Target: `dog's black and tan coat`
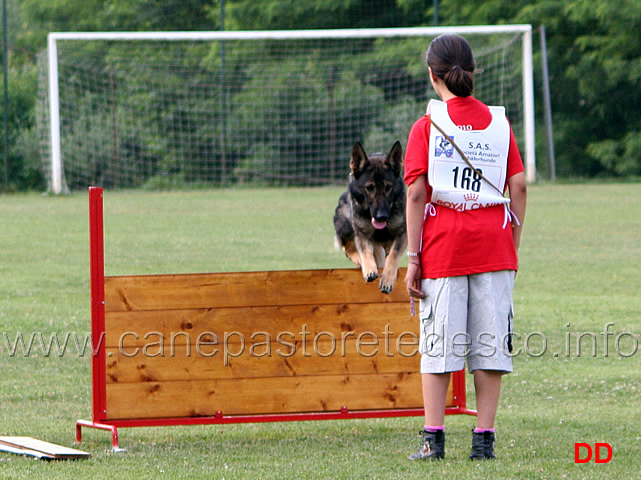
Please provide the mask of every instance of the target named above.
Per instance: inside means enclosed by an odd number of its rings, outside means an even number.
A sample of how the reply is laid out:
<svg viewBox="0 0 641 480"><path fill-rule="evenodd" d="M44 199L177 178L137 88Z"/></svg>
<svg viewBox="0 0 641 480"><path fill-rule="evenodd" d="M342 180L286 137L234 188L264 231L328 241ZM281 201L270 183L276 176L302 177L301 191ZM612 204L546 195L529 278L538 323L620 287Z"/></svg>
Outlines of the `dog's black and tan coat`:
<svg viewBox="0 0 641 480"><path fill-rule="evenodd" d="M383 268L379 288L384 293L390 293L397 278L400 259L407 247L407 236L405 218L405 187L401 174L403 161L401 144L397 140L388 154L374 154L368 157L360 143L356 142L352 150L350 165L351 172L348 190L341 195L335 211L334 222L336 233L336 247L344 248L346 256L356 265L362 269L363 276L368 283L379 277L378 269Z"/></svg>

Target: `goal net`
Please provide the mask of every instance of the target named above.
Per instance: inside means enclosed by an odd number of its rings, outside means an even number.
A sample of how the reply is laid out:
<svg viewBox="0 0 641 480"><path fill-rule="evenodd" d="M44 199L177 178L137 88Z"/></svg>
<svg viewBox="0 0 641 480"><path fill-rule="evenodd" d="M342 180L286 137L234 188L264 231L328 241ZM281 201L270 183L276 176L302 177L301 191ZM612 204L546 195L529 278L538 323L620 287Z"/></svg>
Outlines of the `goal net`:
<svg viewBox="0 0 641 480"><path fill-rule="evenodd" d="M388 151L396 139L405 144L410 127L424 112L428 99L435 98L423 59L430 41L441 33L461 33L471 42L477 63L475 96L487 104L505 105L524 157L532 155L527 164L533 166L533 115L530 26L240 32L110 33L50 33L48 50L41 55L37 118L43 165L51 191L57 193L94 185L110 188L189 188L246 184L285 186L314 186L345 182L352 143L361 140L367 152Z"/></svg>

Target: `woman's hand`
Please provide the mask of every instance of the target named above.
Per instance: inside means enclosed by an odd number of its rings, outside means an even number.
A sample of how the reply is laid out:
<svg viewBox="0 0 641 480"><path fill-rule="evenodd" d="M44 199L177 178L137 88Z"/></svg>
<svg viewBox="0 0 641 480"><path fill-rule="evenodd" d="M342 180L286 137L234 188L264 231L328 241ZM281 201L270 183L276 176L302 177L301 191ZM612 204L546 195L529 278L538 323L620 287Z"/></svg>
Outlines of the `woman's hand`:
<svg viewBox="0 0 641 480"><path fill-rule="evenodd" d="M425 295L421 289L421 266L418 262L414 261L410 261L408 264L405 280L406 287L408 292L411 297L420 299L425 297Z"/></svg>

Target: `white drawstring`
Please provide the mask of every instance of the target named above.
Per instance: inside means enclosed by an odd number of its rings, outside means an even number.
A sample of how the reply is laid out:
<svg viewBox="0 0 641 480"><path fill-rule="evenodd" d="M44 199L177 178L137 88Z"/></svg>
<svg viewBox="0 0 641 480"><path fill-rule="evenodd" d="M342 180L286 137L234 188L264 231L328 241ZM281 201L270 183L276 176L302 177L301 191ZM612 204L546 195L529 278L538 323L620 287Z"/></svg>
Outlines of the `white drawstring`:
<svg viewBox="0 0 641 480"><path fill-rule="evenodd" d="M504 220L503 229L505 229L509 223L513 223L517 226L521 225L519 220L515 213L506 205L508 204L504 204Z"/></svg>
<svg viewBox="0 0 641 480"><path fill-rule="evenodd" d="M425 209L423 223L426 219L428 215L434 217L432 216L436 216L437 212L433 204L431 202L426 204Z"/></svg>

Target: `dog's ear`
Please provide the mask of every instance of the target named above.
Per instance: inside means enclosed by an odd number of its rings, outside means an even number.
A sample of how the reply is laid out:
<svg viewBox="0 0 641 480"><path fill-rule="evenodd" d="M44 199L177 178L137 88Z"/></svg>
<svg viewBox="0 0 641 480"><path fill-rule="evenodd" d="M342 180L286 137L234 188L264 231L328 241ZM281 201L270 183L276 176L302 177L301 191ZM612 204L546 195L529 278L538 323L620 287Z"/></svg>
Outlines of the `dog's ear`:
<svg viewBox="0 0 641 480"><path fill-rule="evenodd" d="M361 144L357 141L354 145L352 150L350 164L350 168L352 173L356 176L364 169L366 168L369 163L368 157Z"/></svg>
<svg viewBox="0 0 641 480"><path fill-rule="evenodd" d="M403 155L401 143L398 141L396 141L387 156L385 161L393 170L397 176L400 176L401 171L403 162Z"/></svg>

